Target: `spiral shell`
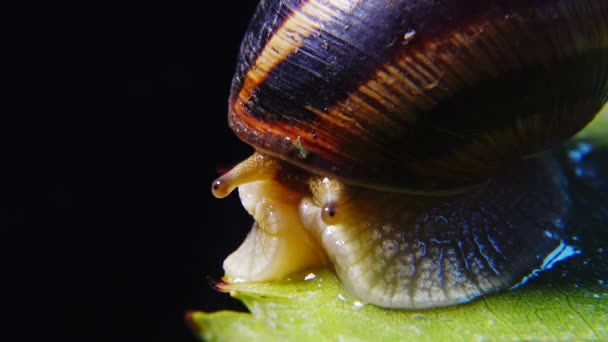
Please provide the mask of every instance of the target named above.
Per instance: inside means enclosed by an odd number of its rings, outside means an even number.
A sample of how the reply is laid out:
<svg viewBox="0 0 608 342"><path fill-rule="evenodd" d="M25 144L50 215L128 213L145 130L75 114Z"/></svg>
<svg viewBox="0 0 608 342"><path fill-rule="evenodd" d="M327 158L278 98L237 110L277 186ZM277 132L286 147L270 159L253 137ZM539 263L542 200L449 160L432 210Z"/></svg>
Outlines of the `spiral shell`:
<svg viewBox="0 0 608 342"><path fill-rule="evenodd" d="M413 0L355 1L261 1L243 43L230 98L229 124L239 137L259 150L320 174L337 178L347 183L386 189L450 189L478 183L509 162L558 144L585 126L605 103L608 95L608 6L605 1L591 0L495 1L417 1Z"/></svg>

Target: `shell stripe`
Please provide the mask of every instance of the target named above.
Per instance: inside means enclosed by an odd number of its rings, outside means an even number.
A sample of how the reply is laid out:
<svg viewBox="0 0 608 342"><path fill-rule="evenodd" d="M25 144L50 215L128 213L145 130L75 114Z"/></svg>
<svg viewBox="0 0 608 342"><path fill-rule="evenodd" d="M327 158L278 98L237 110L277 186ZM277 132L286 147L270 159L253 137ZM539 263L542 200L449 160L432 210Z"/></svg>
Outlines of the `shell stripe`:
<svg viewBox="0 0 608 342"><path fill-rule="evenodd" d="M319 31L320 27L319 23L327 22L332 18L338 17L340 12L325 5L316 0L309 0L301 3L299 8L292 9L282 25L274 31L267 43L257 57L253 65L248 71L238 96L239 101L247 104L255 89L266 80L272 71L286 59L303 45L306 38ZM332 1L332 5L345 10L353 5L353 1L342 0L344 1Z"/></svg>

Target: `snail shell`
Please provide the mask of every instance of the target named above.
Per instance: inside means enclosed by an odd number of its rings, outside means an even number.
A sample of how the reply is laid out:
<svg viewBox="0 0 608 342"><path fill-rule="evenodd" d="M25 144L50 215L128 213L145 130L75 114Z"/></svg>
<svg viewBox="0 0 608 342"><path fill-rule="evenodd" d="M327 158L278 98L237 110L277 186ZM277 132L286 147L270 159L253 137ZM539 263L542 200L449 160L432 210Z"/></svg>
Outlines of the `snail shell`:
<svg viewBox="0 0 608 342"><path fill-rule="evenodd" d="M285 0L261 2L243 41L229 103L229 124L239 138L256 148L256 154L213 183L214 194L221 198L238 186L245 207L257 221L243 245L224 262L228 276L255 281L281 278L299 269L321 265L332 266L351 294L371 303L390 308L422 308L460 303L513 285L565 247L560 235L569 204L559 169L551 158L537 155L560 144L588 124L608 99L608 2L602 0L482 1L443 1L389 0L383 1Z"/></svg>

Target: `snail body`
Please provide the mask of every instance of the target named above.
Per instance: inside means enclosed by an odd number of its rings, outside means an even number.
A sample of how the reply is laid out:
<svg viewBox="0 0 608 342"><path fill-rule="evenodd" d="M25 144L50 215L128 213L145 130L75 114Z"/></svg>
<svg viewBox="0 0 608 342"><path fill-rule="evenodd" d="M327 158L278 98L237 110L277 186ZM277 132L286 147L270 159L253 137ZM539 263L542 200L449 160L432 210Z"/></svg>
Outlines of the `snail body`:
<svg viewBox="0 0 608 342"><path fill-rule="evenodd" d="M229 102L229 124L239 138L256 148L257 153L214 182L213 193L221 198L238 186L243 204L257 222L243 245L223 263L228 276L253 281L279 279L304 268L322 265L332 266L351 294L370 303L389 308L423 308L463 303L479 296L508 288L542 265L546 257L563 247L561 223L568 210L568 197L563 188L563 177L546 151L562 143L589 123L608 99L608 2L596 0L490 1L354 1L261 1L244 40Z"/></svg>

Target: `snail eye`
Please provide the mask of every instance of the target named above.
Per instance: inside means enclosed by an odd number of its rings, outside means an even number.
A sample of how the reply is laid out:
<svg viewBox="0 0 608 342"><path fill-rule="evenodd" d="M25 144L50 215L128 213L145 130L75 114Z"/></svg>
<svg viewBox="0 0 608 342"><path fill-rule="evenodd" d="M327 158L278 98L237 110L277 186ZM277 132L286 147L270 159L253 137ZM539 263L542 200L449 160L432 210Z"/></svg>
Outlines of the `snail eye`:
<svg viewBox="0 0 608 342"><path fill-rule="evenodd" d="M339 222L340 218L338 207L336 203L333 202L325 204L321 212L321 216L323 221L326 225L331 225L335 224Z"/></svg>

